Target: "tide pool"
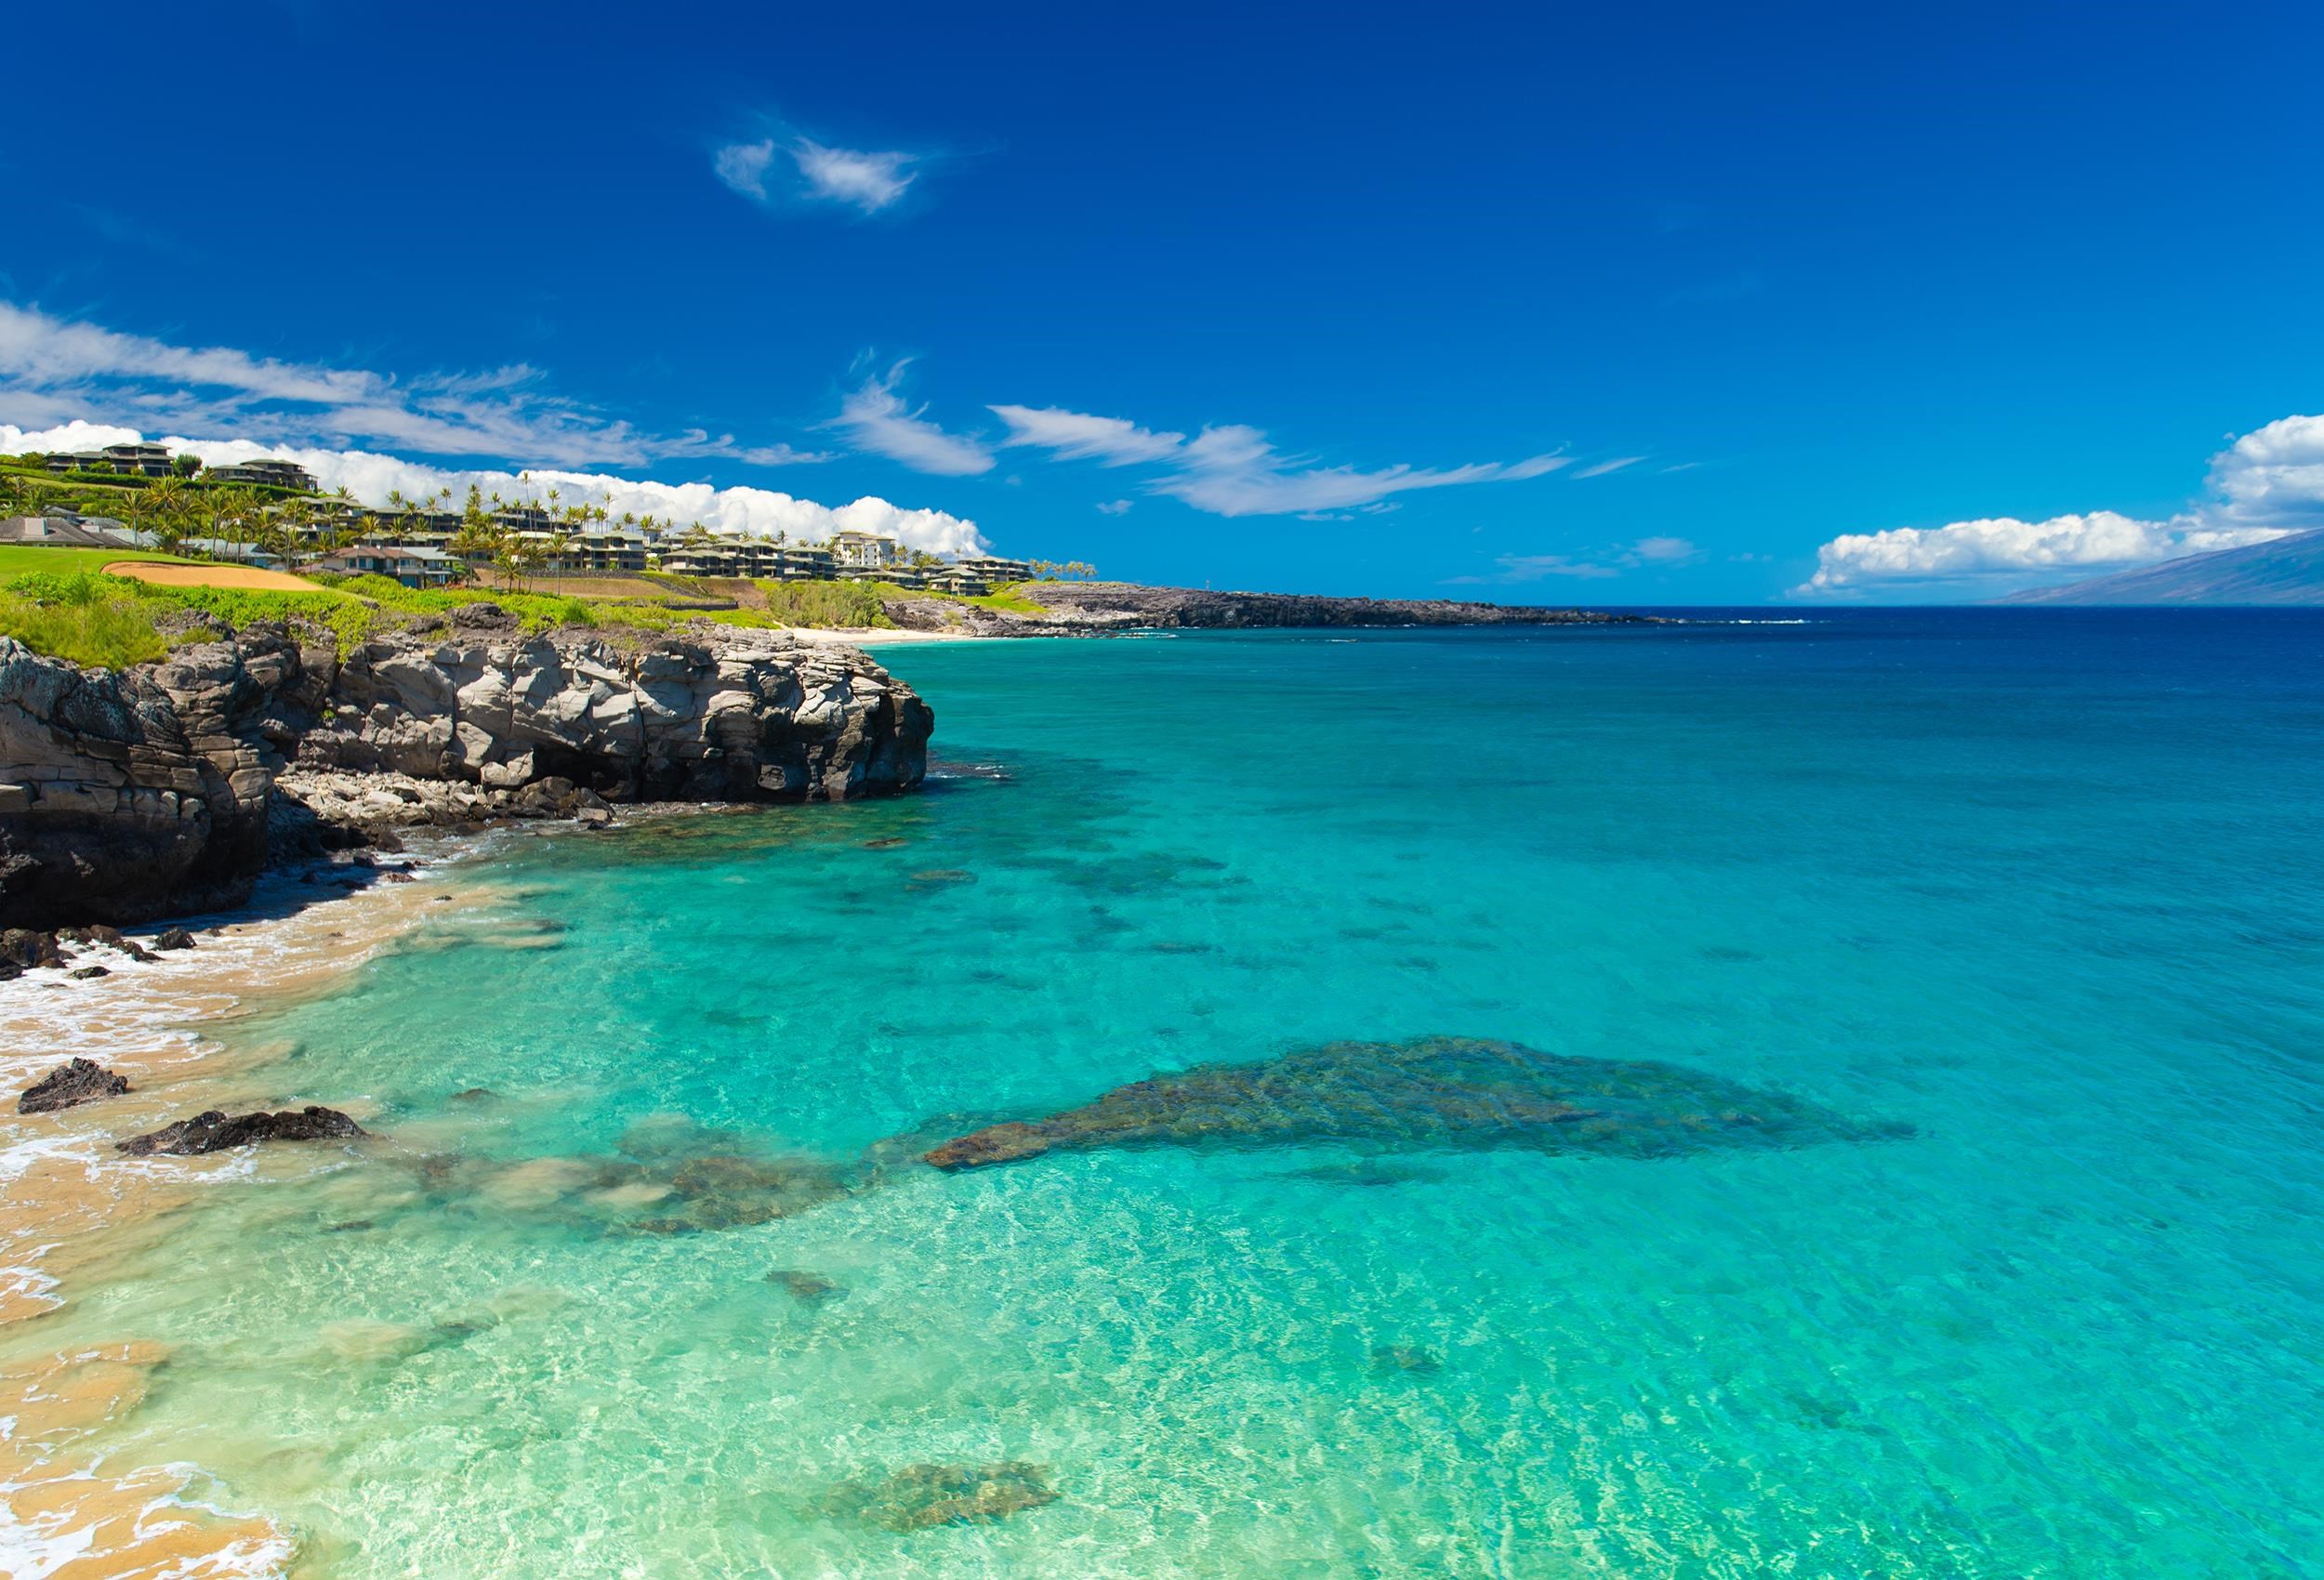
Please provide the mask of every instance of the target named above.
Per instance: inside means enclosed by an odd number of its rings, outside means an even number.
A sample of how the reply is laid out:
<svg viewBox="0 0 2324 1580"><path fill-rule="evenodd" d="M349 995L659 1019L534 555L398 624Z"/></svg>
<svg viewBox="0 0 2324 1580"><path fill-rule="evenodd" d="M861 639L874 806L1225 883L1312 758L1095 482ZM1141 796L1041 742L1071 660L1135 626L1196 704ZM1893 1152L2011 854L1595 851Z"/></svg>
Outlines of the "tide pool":
<svg viewBox="0 0 2324 1580"><path fill-rule="evenodd" d="M171 1357L111 1442L125 1457L203 1466L218 1500L292 1523L314 1576L2296 1576L2324 1572L2324 1269L2316 1253L2324 1007L2324 615L1952 610L1638 629L1258 633L899 649L883 655L937 710L936 776L923 794L888 802L641 822L614 834L522 838L453 876L458 902L333 996L228 1022L219 1038L275 1054L236 1081L249 1098L376 1107L362 1160L226 1180L42 1326L42 1345L152 1336ZM1502 1039L1584 1060L1649 1060L1795 1099L1855 1127L1794 1147L1716 1147L1645 1158L1372 1142L1083 1150L952 1175L913 1162L936 1139L1075 1106L1157 1071L1439 1035ZM909 1466L1033 1466L1050 1500L985 1521L899 1530L866 1496Z"/></svg>

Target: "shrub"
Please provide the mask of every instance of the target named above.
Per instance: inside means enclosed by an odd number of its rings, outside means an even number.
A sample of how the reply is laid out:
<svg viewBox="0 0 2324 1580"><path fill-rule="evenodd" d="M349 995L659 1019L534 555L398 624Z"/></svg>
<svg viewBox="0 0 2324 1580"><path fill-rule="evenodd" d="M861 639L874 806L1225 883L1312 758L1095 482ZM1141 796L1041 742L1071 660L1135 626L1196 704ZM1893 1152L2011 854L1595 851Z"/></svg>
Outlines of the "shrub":
<svg viewBox="0 0 2324 1580"><path fill-rule="evenodd" d="M881 585L857 582L797 582L761 581L755 584L767 597L766 616L783 625L824 628L885 627L892 625L883 611ZM749 624L744 621L723 620L728 624Z"/></svg>
<svg viewBox="0 0 2324 1580"><path fill-rule="evenodd" d="M119 578L84 574L67 577L46 573L16 578L0 596L0 635L15 638L35 652L88 666L117 669L164 656L169 645L157 629L152 612L133 595L105 585L124 585Z"/></svg>

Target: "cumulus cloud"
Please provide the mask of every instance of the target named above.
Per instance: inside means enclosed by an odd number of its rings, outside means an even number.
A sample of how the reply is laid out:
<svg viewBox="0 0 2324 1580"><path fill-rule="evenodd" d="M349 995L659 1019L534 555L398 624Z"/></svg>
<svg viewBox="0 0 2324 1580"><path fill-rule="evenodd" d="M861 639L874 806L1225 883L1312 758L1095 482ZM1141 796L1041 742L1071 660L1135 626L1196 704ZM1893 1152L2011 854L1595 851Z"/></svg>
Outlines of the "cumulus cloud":
<svg viewBox="0 0 2324 1580"><path fill-rule="evenodd" d="M989 546L973 521L939 510L904 507L872 495L835 507L776 491L630 479L600 472L541 468L521 476L506 470L445 468L375 452L262 444L241 439L199 439L171 435L158 440L175 452L191 452L209 465L228 465L271 455L295 461L313 474L327 492L342 488L363 505L384 507L392 493L421 498L449 488L456 504L471 486L511 499L545 500L550 488L560 491L560 505L601 504L614 519L625 513L683 524L697 522L720 533L767 536L780 531L795 541L821 541L844 529L892 536L908 546L940 554L979 553ZM126 427L77 421L32 431L0 422L0 454L83 449L144 441L146 434Z"/></svg>
<svg viewBox="0 0 2324 1580"><path fill-rule="evenodd" d="M800 135L727 144L713 151L713 173L733 191L765 206L791 201L843 204L869 216L898 204L918 178L917 165L926 157L899 151L864 151L827 145Z"/></svg>
<svg viewBox="0 0 2324 1580"><path fill-rule="evenodd" d="M97 411L132 411L150 425L198 426L271 442L320 438L391 443L429 454L520 457L555 464L635 465L674 457L719 457L765 466L825 459L784 445L750 446L699 429L659 435L544 392L539 370L520 364L479 374L434 375L403 380L373 371L262 358L234 349L186 347L55 316L0 300L0 420L46 425Z"/></svg>
<svg viewBox="0 0 2324 1580"><path fill-rule="evenodd" d="M1096 507L1103 514L1116 516L1127 514L1133 507L1133 502L1126 498L1098 504Z"/></svg>
<svg viewBox="0 0 2324 1580"><path fill-rule="evenodd" d="M2212 458L2207 497L2165 520L2141 520L2106 509L2034 520L2000 517L1841 535L1819 546L1816 570L1793 596L1849 596L1880 589L1918 589L1942 594L1995 592L2062 579L2068 573L2110 571L2259 542L2324 525L2324 417L2293 415L2266 424Z"/></svg>
<svg viewBox="0 0 2324 1580"><path fill-rule="evenodd" d="M979 475L993 468L995 457L977 439L951 433L923 416L925 408L910 409L894 390L908 362L898 362L884 375L869 377L843 398L840 414L830 426L847 434L858 449L889 457L922 472L946 476Z"/></svg>

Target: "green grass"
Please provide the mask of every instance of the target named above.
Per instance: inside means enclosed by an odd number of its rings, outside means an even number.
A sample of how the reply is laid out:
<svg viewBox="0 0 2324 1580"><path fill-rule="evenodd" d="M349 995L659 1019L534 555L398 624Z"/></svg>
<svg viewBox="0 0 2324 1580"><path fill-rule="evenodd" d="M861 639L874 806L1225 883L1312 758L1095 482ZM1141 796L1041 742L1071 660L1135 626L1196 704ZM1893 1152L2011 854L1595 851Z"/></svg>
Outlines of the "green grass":
<svg viewBox="0 0 2324 1580"><path fill-rule="evenodd" d="M381 576L317 576L314 590L295 592L205 586L169 586L100 573L98 567L112 560L169 558L112 550L0 549L0 632L41 652L92 666L118 668L164 656L175 639L161 629L174 613L199 611L237 630L259 623L282 623L333 640L343 654L381 631L409 624L409 617L441 616L465 605L490 601L517 616L527 635L569 627L667 632L693 620L746 628L872 628L891 626L882 609L880 585L834 582L759 583L769 605L700 613L644 601L590 599L508 591L414 588Z"/></svg>
<svg viewBox="0 0 2324 1580"><path fill-rule="evenodd" d="M989 594L963 597L957 600L978 607L1021 614L1038 615L1047 613L1046 607L1024 596L1022 590L1028 583L1003 584Z"/></svg>
<svg viewBox="0 0 2324 1580"><path fill-rule="evenodd" d="M46 573L66 574L99 571L106 564L126 560L190 564L197 562L156 552L129 549L99 549L34 545L0 545L0 583L29 573Z"/></svg>

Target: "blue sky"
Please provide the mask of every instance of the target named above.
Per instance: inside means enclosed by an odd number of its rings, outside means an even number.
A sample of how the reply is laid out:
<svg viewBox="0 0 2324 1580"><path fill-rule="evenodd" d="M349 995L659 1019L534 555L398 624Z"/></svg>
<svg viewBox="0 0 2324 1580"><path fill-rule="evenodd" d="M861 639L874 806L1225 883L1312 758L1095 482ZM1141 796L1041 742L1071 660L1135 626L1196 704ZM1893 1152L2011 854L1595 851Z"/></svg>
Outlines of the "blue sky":
<svg viewBox="0 0 2324 1580"><path fill-rule="evenodd" d="M103 46L56 7L10 20L11 54L49 62L0 142L0 423L36 432L75 418L203 440L389 456L453 474L531 466L665 485L720 525L848 519L1158 582L1587 603L1968 598L2324 520L2324 206L2315 202L2317 7L1431 7L1379 18L1263 8L664 7L298 6L109 11ZM344 475L375 489L393 467L357 459Z"/></svg>

